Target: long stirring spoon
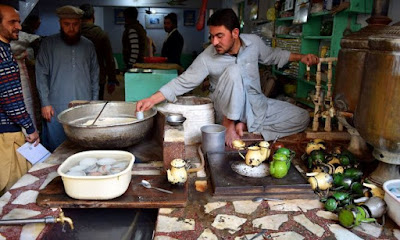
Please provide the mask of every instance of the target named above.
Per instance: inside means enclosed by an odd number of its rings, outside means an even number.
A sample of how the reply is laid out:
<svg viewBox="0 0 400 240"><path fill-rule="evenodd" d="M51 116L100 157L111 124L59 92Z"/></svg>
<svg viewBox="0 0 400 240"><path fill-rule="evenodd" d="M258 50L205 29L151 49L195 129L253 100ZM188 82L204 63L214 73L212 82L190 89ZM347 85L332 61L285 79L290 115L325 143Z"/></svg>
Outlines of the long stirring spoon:
<svg viewBox="0 0 400 240"><path fill-rule="evenodd" d="M262 197L256 197L251 200L254 202L260 202L264 200L271 201L279 201L283 199L272 198Z"/></svg>
<svg viewBox="0 0 400 240"><path fill-rule="evenodd" d="M156 187L154 187L150 184L151 183L145 180L142 180L141 183L141 185L145 187L145 188L158 190L159 191L171 194L173 194L173 192L171 191Z"/></svg>
<svg viewBox="0 0 400 240"><path fill-rule="evenodd" d="M106 102L103 106L101 110L91 125L92 126L94 126L96 122L102 113L109 101L106 101Z"/></svg>

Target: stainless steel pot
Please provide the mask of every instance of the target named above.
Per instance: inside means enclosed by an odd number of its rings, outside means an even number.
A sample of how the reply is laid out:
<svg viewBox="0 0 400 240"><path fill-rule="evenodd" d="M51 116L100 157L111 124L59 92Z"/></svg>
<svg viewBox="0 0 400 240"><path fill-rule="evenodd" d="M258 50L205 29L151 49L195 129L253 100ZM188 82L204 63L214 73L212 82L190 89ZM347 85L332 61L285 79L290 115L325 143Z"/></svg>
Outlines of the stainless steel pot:
<svg viewBox="0 0 400 240"><path fill-rule="evenodd" d="M130 102L110 102L104 107L105 103L97 103L81 105L71 108L65 110L58 115L58 120L63 126L66 136L72 141L84 147L98 149L118 149L130 146L138 142L146 136L153 126L153 118L157 112L154 108L144 112L144 118L140 120L135 119L135 115L136 103ZM98 124L98 119L94 125L88 125L87 123L91 120L95 120L101 111L99 119L103 118L125 118L128 120L118 123L108 123Z"/></svg>

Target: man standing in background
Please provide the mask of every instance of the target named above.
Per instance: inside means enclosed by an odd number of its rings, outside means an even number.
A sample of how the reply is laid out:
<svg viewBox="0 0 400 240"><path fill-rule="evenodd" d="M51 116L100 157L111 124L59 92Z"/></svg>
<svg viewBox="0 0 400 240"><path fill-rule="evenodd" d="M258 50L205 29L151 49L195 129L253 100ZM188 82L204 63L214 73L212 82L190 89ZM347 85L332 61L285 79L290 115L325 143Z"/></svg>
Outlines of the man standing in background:
<svg viewBox="0 0 400 240"><path fill-rule="evenodd" d="M89 4L84 4L79 7L84 13L82 19L81 31L82 35L92 41L95 47L96 51L97 58L100 70L99 81L100 86L99 95L99 100L104 100L104 91L107 78L107 89L109 94L113 93L115 89L115 85L120 85L116 78L115 64L110 41L108 35L98 26L94 24L95 20L94 13L94 8Z"/></svg>
<svg viewBox="0 0 400 240"><path fill-rule="evenodd" d="M167 62L171 63L175 63L179 65L181 65L180 60L183 47L184 43L184 40L182 36L177 29L177 15L174 13L169 13L168 15L164 17L164 29L168 34L166 40L164 41L162 49L161 54L163 57L167 57Z"/></svg>
<svg viewBox="0 0 400 240"><path fill-rule="evenodd" d="M134 7L130 7L124 10L125 24L125 28L122 39L123 53L123 58L125 65L126 69L132 68L134 63L140 63L144 61L144 57L146 49L147 36L146 32L142 26L137 19L138 15L138 10Z"/></svg>
<svg viewBox="0 0 400 240"><path fill-rule="evenodd" d="M65 6L57 9L56 12L60 19L59 21L61 29L61 33L47 37L42 41L36 63L36 71L37 87L39 92L42 109L42 116L46 121L43 127L43 132L42 136L44 144L50 151L54 151L66 138L62 125L57 121L57 115L67 108L69 103L74 100L97 100L99 93L99 67L94 46L92 42L80 34L81 18L84 12L80 9L72 6Z"/></svg>
<svg viewBox="0 0 400 240"><path fill-rule="evenodd" d="M18 40L13 40L10 42L11 48L13 55L17 62L19 67L21 84L26 108L35 126L35 128L39 130L38 126L42 123L37 121L36 112L35 110L41 106L38 100L35 96L37 93L36 86L32 86L33 81L31 81L28 70L27 66L27 62L34 59L34 51L32 47L31 49L31 44L39 42L40 36L33 34L27 33L23 31L20 31Z"/></svg>
<svg viewBox="0 0 400 240"><path fill-rule="evenodd" d="M21 29L19 13L13 8L7 5L0 4L0 157L0 197L5 192L21 177L28 171L31 165L25 158L18 154L16 150L27 141L37 145L40 141L39 136L27 111L24 102L21 86L19 67L11 51L10 40L17 40L19 32ZM26 130L27 136L25 137L22 131L21 127Z"/></svg>

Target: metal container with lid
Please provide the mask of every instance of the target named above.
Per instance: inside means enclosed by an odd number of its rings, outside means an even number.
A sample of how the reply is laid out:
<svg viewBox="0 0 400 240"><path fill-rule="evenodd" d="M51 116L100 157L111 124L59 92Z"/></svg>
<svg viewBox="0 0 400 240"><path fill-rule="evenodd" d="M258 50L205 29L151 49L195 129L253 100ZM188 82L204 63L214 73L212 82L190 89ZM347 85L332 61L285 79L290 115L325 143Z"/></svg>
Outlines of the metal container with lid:
<svg viewBox="0 0 400 240"><path fill-rule="evenodd" d="M400 178L400 105L400 26L393 27L390 34L371 36L369 40L369 50L365 58L364 73L364 77L361 86L359 100L354 116L354 123L356 127L363 139L374 147L373 156L380 161L378 166L373 173L369 176L369 180L381 186L387 180Z"/></svg>
<svg viewBox="0 0 400 240"><path fill-rule="evenodd" d="M400 26L395 27L391 26L392 34L386 34L371 36L369 40L369 50L366 56L364 69L365 73L361 86L359 100L355 115L355 125L361 136L369 143L374 146L377 152L384 153L388 156L394 154L393 158L387 158L383 159L380 154L374 154L376 158L387 162L400 164L400 100Z"/></svg>
<svg viewBox="0 0 400 240"><path fill-rule="evenodd" d="M361 84L363 80L364 74L369 74L364 72L364 64L367 52L369 51L368 41L371 36L388 33L392 31L390 26L385 26L392 21L387 16L389 4L389 0L375 0L371 17L366 21L370 24L359 31L344 36L340 42L341 48L338 55L338 60L336 68L336 73L334 90L335 100L335 105L338 110L343 111L355 112L359 98Z"/></svg>

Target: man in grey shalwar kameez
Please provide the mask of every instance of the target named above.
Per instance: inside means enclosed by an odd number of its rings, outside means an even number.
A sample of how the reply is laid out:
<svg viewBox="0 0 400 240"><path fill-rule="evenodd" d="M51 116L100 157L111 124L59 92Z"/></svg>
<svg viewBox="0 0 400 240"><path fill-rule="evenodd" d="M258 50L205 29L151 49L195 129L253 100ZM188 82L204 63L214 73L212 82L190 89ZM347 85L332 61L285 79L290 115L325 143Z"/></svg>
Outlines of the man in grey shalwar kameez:
<svg viewBox="0 0 400 240"><path fill-rule="evenodd" d="M236 15L232 9L222 9L215 12L208 21L210 31L211 45L202 52L185 72L165 85L156 93L150 97L137 102L137 111L143 111L166 99L171 102L176 101L176 96L181 95L195 88L208 76L210 80L210 97L213 101L218 119L222 120L222 124L227 128L225 141L228 146L232 146L232 141L240 138L245 130L252 132L261 132L265 140L271 140L278 136L282 137L303 131L307 127L309 120L309 115L307 111L289 103L267 98L261 91L258 63L267 64L277 64L280 68L289 61L300 61L309 65L318 63L319 59L315 55L309 54L305 55L292 53L276 48L267 47L258 36L251 34L239 34L239 22Z"/></svg>
<svg viewBox="0 0 400 240"><path fill-rule="evenodd" d="M61 33L46 37L41 44L36 63L36 72L37 86L40 97L42 116L46 121L43 127L42 137L44 138L43 143L50 151L54 151L66 138L62 125L57 121L57 115L68 107L69 102L73 100L97 100L99 91L99 68L94 46L90 40L80 36L80 26L81 22L80 18L83 14L83 10L70 6L65 6L57 9L57 13L60 18Z"/></svg>

